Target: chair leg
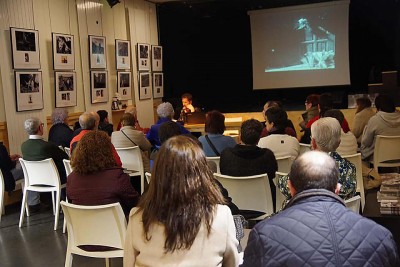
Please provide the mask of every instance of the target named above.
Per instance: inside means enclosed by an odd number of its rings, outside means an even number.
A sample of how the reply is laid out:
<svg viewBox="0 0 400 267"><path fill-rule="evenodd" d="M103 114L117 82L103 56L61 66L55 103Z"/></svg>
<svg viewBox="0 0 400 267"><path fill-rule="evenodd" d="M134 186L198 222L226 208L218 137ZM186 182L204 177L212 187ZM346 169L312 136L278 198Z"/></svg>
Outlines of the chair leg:
<svg viewBox="0 0 400 267"><path fill-rule="evenodd" d="M53 191L52 193L51 191L52 199L53 214L54 216L56 211L55 207L57 206L55 206L56 204L55 199L56 201L56 194L55 196L56 192L57 191Z"/></svg>
<svg viewBox="0 0 400 267"><path fill-rule="evenodd" d="M72 267L73 255L74 254L70 253L68 248L67 247L66 258L65 263L65 267Z"/></svg>
<svg viewBox="0 0 400 267"><path fill-rule="evenodd" d="M56 193L56 200L55 204L56 206L55 217L55 221L54 230L56 231L57 229L59 216L60 210L60 202L61 192L59 189Z"/></svg>
<svg viewBox="0 0 400 267"><path fill-rule="evenodd" d="M105 258L106 263L106 267L109 267L110 265L110 259L109 258Z"/></svg>
<svg viewBox="0 0 400 267"><path fill-rule="evenodd" d="M21 208L20 219L19 224L19 228L21 228L23 223L24 217L24 213L27 205L26 201L27 203L27 192L28 194L27 190L24 190L23 192L23 196Z"/></svg>

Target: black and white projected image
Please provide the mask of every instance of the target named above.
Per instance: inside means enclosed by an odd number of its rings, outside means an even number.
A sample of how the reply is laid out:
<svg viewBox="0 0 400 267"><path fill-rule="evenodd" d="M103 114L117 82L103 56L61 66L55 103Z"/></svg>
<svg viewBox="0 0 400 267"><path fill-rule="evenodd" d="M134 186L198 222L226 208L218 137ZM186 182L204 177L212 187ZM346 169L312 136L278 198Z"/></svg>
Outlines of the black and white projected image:
<svg viewBox="0 0 400 267"><path fill-rule="evenodd" d="M57 53L60 54L70 54L72 53L71 44L72 46L71 37L63 36L57 36L56 39L57 44L56 49L57 47Z"/></svg>
<svg viewBox="0 0 400 267"><path fill-rule="evenodd" d="M39 79L39 75L37 74L20 74L20 93L26 93L39 92L39 86L40 84Z"/></svg>
<svg viewBox="0 0 400 267"><path fill-rule="evenodd" d="M16 50L19 51L36 51L35 34L34 32L28 32L15 30L16 44Z"/></svg>

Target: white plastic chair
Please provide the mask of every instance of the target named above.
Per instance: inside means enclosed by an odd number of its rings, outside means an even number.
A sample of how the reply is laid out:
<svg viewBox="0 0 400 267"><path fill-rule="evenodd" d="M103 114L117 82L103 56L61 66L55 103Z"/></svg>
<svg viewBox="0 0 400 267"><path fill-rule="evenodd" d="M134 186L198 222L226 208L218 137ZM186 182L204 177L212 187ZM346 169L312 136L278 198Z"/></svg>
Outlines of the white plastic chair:
<svg viewBox="0 0 400 267"><path fill-rule="evenodd" d="M358 195L355 196L349 199L345 200L345 204L347 208L348 208L354 212L359 213L360 211L360 209L361 197Z"/></svg>
<svg viewBox="0 0 400 267"><path fill-rule="evenodd" d="M71 173L72 173L72 169L71 165L70 160L64 159L63 162L66 173L66 177L67 176ZM63 233L67 232L66 231L66 220L64 216L63 229ZM68 200L66 197L66 201L68 204Z"/></svg>
<svg viewBox="0 0 400 267"><path fill-rule="evenodd" d="M109 258L114 258L123 257L123 252L127 223L122 209L119 203L115 203L106 205L92 206L84 206L72 204L62 201L61 204L67 223L68 231L68 241L66 254L65 267L72 267L73 254L96 258L106 258L106 266L109 266ZM82 245L89 245L110 247L116 249L109 251L87 251L78 247Z"/></svg>
<svg viewBox="0 0 400 267"><path fill-rule="evenodd" d="M275 208L276 206L276 211L278 211L282 209L283 203L287 202L286 201L286 198L282 193L277 186L278 181L280 177L287 176L288 174L289 173L280 172L276 172L276 175L274 179L273 180L276 187L276 199L275 204L276 202Z"/></svg>
<svg viewBox="0 0 400 267"><path fill-rule="evenodd" d="M151 173L147 172L146 171L145 176L148 184L149 184L151 179Z"/></svg>
<svg viewBox="0 0 400 267"><path fill-rule="evenodd" d="M55 219L54 230L58 229L57 228L59 215L61 188L65 188L66 184L62 185L61 186L59 174L54 162L51 158L40 161L29 161L19 158L22 167L25 179L25 187L24 185L22 204L19 225L21 229L24 219L25 208L28 217L29 213L27 206L27 195L28 191L45 192L52 192L53 212Z"/></svg>
<svg viewBox="0 0 400 267"><path fill-rule="evenodd" d="M268 176L267 174L263 174L250 176L237 177L225 175L214 173L214 177L221 182L222 185L227 189L232 200L240 209L247 210L253 210L262 212L266 213L263 215L253 219L253 220L257 220L262 219L269 215L273 213L273 205L272 198Z"/></svg>
<svg viewBox="0 0 400 267"><path fill-rule="evenodd" d="M218 156L214 156L216 157L206 157L207 162L208 161L211 161L215 163L217 167L217 173L221 174L220 173L220 157Z"/></svg>
<svg viewBox="0 0 400 267"><path fill-rule="evenodd" d="M284 157L278 157L276 158L278 166L278 172L280 172L289 173L290 171L291 166L293 162L293 160L291 156L288 156Z"/></svg>
<svg viewBox="0 0 400 267"><path fill-rule="evenodd" d="M363 182L362 170L362 166L361 153L351 155L343 156L342 157L346 159L355 165L356 169L356 177L357 185L356 192L359 192L361 197L361 211L363 212L365 205L365 194Z"/></svg>
<svg viewBox="0 0 400 267"><path fill-rule="evenodd" d="M301 155L309 151L311 151L311 146L310 144L300 143L300 148L299 155Z"/></svg>
<svg viewBox="0 0 400 267"><path fill-rule="evenodd" d="M64 147L64 150L70 159L71 156L71 152L69 147Z"/></svg>
<svg viewBox="0 0 400 267"><path fill-rule="evenodd" d="M378 173L378 167L400 167L400 136L389 136L377 135L376 138L373 157L373 163L375 171Z"/></svg>
<svg viewBox="0 0 400 267"><path fill-rule="evenodd" d="M141 151L139 147L137 146L133 146L135 147L120 148L116 148L116 150L120 158L122 163L122 167L126 169L129 171L129 175L132 176L139 176L140 174L141 184L141 194L143 194L144 190L144 170Z"/></svg>
<svg viewBox="0 0 400 267"><path fill-rule="evenodd" d="M5 214L4 199L4 193L5 188L4 183L4 177L1 170L0 171L0 208L0 224L1 222L1 216ZM24 187L24 179L21 179L16 181L16 187L14 191L19 189L18 186L19 185L21 185L22 190Z"/></svg>

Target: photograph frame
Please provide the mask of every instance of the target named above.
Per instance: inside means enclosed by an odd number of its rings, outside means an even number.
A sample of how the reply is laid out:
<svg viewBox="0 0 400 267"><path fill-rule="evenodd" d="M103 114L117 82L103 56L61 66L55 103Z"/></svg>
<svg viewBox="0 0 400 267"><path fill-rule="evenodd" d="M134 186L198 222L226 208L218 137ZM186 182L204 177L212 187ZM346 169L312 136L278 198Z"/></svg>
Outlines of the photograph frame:
<svg viewBox="0 0 400 267"><path fill-rule="evenodd" d="M74 39L74 35L69 34L57 33L52 33L53 63L53 70L75 70L75 60Z"/></svg>
<svg viewBox="0 0 400 267"><path fill-rule="evenodd" d="M163 73L159 72L154 72L156 73L153 73L153 94L153 98L162 98L164 95L164 82Z"/></svg>
<svg viewBox="0 0 400 267"><path fill-rule="evenodd" d="M140 73L139 74L139 100L151 99L152 95L151 84L150 72L142 72Z"/></svg>
<svg viewBox="0 0 400 267"><path fill-rule="evenodd" d="M162 46L154 46L156 45L152 46L152 71L163 71L163 65L162 67L163 61L163 50Z"/></svg>
<svg viewBox="0 0 400 267"><path fill-rule="evenodd" d="M108 82L108 72L105 70L94 70L90 72L91 96L91 102L92 104L99 103L106 103L109 101Z"/></svg>
<svg viewBox="0 0 400 267"><path fill-rule="evenodd" d="M41 69L40 58L39 35L39 30L10 27L10 35L12 55L12 59L13 69Z"/></svg>
<svg viewBox="0 0 400 267"><path fill-rule="evenodd" d="M127 40L116 39L115 42L115 48L116 68L118 70L131 70L131 53L130 42L131 41Z"/></svg>
<svg viewBox="0 0 400 267"><path fill-rule="evenodd" d="M89 63L90 69L106 69L107 67L107 63L106 42L106 37L102 36L89 35L88 37L89 43Z"/></svg>
<svg viewBox="0 0 400 267"><path fill-rule="evenodd" d="M131 100L132 98L132 75L130 71L119 71L121 72L117 72L117 92L119 95L120 100Z"/></svg>
<svg viewBox="0 0 400 267"><path fill-rule="evenodd" d="M77 106L77 87L76 72L69 72L55 71L55 78L54 82L55 86L55 104L56 108L69 107Z"/></svg>
<svg viewBox="0 0 400 267"><path fill-rule="evenodd" d="M26 111L39 110L44 109L43 94L43 88L42 71L14 71L15 85L16 112Z"/></svg>
<svg viewBox="0 0 400 267"><path fill-rule="evenodd" d="M145 43L138 43L137 46L137 53L138 67L138 71L150 71L150 56L151 52L150 49L150 45Z"/></svg>

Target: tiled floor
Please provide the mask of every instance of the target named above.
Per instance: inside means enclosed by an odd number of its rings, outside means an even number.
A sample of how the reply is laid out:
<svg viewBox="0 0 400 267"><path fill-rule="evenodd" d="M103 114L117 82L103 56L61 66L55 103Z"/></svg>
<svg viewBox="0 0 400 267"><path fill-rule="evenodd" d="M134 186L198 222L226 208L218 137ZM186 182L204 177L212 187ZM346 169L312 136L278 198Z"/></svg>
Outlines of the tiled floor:
<svg viewBox="0 0 400 267"><path fill-rule="evenodd" d="M62 234L63 216L61 213L57 231L53 231L54 223L54 218L51 209L32 214L30 217L26 217L22 228L18 228L20 207L21 203L6 207L6 214L2 216L0 227L0 267L53 267L64 266L67 241L67 234ZM73 257L73 267L92 267L105 266L105 260L78 256ZM122 266L122 259L111 259L111 267Z"/></svg>

